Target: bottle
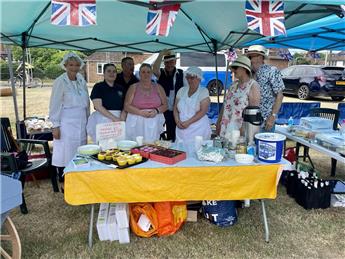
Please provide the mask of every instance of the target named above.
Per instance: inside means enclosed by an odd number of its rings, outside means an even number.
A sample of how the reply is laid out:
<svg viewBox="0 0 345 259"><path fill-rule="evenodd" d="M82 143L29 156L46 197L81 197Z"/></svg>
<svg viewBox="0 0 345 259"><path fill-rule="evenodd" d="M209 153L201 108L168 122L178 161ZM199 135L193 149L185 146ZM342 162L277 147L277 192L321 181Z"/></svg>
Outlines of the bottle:
<svg viewBox="0 0 345 259"><path fill-rule="evenodd" d="M247 153L247 149L245 141L245 139L242 135L238 140L238 142L236 146L236 154L245 154Z"/></svg>
<svg viewBox="0 0 345 259"><path fill-rule="evenodd" d="M290 116L290 118L288 120L288 127L290 128L294 125L294 121L292 116Z"/></svg>

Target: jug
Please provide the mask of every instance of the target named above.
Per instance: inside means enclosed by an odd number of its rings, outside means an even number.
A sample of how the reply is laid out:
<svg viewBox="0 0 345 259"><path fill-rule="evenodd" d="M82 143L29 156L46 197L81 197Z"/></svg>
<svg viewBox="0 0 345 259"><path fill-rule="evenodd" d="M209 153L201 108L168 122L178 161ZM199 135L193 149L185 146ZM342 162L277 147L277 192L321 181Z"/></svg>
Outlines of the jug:
<svg viewBox="0 0 345 259"><path fill-rule="evenodd" d="M254 144L254 138L255 134L260 132L261 125L263 121L263 119L260 110L258 106L247 106L244 110L242 114L246 140L247 144L250 145Z"/></svg>

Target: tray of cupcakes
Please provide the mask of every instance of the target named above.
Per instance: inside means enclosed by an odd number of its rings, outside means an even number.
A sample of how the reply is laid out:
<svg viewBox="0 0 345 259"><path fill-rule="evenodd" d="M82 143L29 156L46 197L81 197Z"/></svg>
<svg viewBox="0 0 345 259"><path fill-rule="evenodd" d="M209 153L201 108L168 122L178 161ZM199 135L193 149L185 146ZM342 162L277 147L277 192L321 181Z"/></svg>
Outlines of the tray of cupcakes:
<svg viewBox="0 0 345 259"><path fill-rule="evenodd" d="M129 151L122 151L118 149L108 149L110 150L103 151L91 156L94 159L106 164L112 164L117 165L118 170L119 169L123 169L143 163L147 161L148 161L148 159L143 157L139 154L133 154Z"/></svg>

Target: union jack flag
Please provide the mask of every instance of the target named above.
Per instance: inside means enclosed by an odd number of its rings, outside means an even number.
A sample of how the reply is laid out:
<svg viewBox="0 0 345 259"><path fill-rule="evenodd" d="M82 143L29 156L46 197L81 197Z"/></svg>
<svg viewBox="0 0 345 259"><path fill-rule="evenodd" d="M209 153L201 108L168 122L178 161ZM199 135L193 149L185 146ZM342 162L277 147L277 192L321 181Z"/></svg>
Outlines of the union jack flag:
<svg viewBox="0 0 345 259"><path fill-rule="evenodd" d="M279 49L278 51L278 55L286 60L290 61L291 59L292 61L293 57L288 49Z"/></svg>
<svg viewBox="0 0 345 259"><path fill-rule="evenodd" d="M164 6L160 8L150 8L147 17L146 33L149 35L155 35L168 36L170 29L172 26L176 18L176 16L180 8L180 4L176 4L172 5ZM150 1L150 3L156 2L154 1Z"/></svg>
<svg viewBox="0 0 345 259"><path fill-rule="evenodd" d="M87 26L96 24L96 0L51 0L52 10L51 19L51 23L55 25L64 26L72 25L73 26Z"/></svg>
<svg viewBox="0 0 345 259"><path fill-rule="evenodd" d="M286 34L284 14L284 5L283 1L247 0L245 6L245 10L248 26L248 28L253 30L263 35L268 36L275 36L283 34Z"/></svg>
<svg viewBox="0 0 345 259"><path fill-rule="evenodd" d="M227 60L230 62L232 62L236 60L237 58L237 54L234 48L230 48L227 53Z"/></svg>

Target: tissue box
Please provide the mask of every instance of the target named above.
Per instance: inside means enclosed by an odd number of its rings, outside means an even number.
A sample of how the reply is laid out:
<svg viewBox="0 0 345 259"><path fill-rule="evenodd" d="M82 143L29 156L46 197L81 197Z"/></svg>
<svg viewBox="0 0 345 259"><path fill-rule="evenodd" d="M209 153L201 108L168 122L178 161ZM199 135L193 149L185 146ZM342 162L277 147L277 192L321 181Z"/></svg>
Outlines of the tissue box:
<svg viewBox="0 0 345 259"><path fill-rule="evenodd" d="M116 219L118 226L119 229L126 228L130 227L129 226L129 211L128 204L126 203L117 203L116 206Z"/></svg>
<svg viewBox="0 0 345 259"><path fill-rule="evenodd" d="M97 224L96 225L99 238L101 241L108 240L110 240L110 238L108 234L107 223L109 207L109 203L101 203L100 206L97 222Z"/></svg>
<svg viewBox="0 0 345 259"><path fill-rule="evenodd" d="M110 204L109 208L109 212L108 216L107 223L108 236L111 241L119 240L118 231L118 226L116 218L116 204Z"/></svg>

